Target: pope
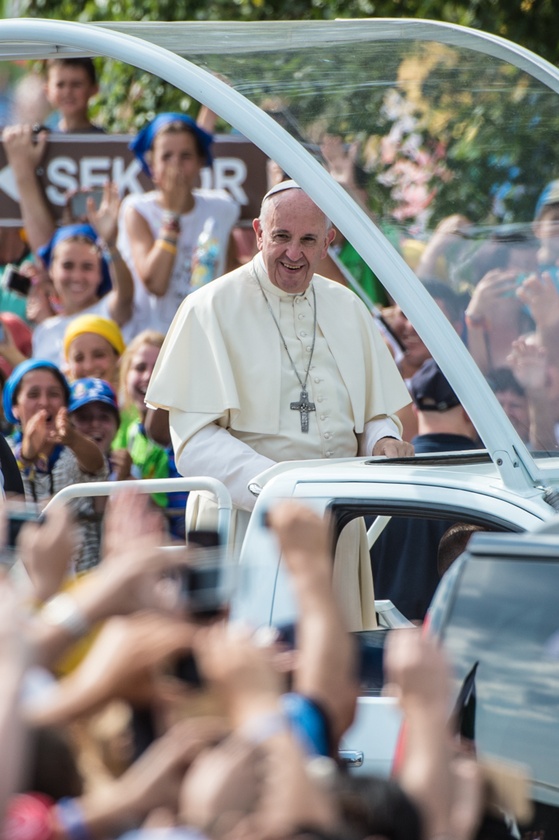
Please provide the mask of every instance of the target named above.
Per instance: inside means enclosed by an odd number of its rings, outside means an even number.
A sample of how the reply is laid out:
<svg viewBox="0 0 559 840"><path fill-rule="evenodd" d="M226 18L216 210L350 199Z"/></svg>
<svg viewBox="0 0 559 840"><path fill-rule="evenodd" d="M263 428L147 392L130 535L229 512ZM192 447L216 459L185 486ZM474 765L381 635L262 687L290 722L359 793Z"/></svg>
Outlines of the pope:
<svg viewBox="0 0 559 840"><path fill-rule="evenodd" d="M253 222L259 252L252 262L191 293L182 304L168 332L149 385L146 400L151 406L167 409L178 470L185 476L208 475L219 479L228 487L237 510L249 512L256 500L248 488L256 476L281 461L374 455L397 456L413 455L413 446L401 440L401 428L396 412L410 401L404 382L366 307L352 291L315 273L335 233L324 214L294 181L285 181L270 190L263 199L260 217Z"/></svg>

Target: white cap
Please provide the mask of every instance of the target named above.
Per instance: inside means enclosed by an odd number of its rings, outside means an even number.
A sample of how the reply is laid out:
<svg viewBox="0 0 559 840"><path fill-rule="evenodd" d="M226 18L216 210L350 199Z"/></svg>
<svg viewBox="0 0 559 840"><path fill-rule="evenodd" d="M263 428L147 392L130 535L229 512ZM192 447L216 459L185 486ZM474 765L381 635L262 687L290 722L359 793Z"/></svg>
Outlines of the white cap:
<svg viewBox="0 0 559 840"><path fill-rule="evenodd" d="M285 191L293 189L303 189L293 180L286 180L279 183L270 189L265 195L262 201L266 200L275 194Z"/></svg>

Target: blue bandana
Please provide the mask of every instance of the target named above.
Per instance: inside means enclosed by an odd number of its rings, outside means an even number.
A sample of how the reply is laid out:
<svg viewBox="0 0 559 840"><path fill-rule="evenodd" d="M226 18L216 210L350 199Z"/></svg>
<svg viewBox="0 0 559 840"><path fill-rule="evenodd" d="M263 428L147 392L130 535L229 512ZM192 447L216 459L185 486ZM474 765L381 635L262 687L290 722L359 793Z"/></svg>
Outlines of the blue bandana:
<svg viewBox="0 0 559 840"><path fill-rule="evenodd" d="M74 237L84 237L91 240L92 244L97 244L97 235L94 229L88 224L74 224L63 226L57 229L48 244L39 248L37 252L39 256L43 261L48 269L51 266L54 250L57 245L64 241ZM112 289L112 283L110 273L109 264L101 252L100 254L102 279L97 291L97 295L101 298Z"/></svg>
<svg viewBox="0 0 559 840"><path fill-rule="evenodd" d="M4 386L2 399L3 401L4 414L9 423L14 425L18 425L19 421L13 413L13 405L15 393L25 375L29 372L36 369L44 369L52 371L64 387L66 400L67 405L70 394L70 389L65 378L57 366L52 361L37 359L28 359L16 366L12 373L7 380Z"/></svg>
<svg viewBox="0 0 559 840"><path fill-rule="evenodd" d="M159 115L142 129L130 143L129 147L141 163L143 172L151 178L151 172L145 155L152 148L155 137L162 127L170 123L178 121L182 122L191 129L196 136L204 153L204 166L212 166L212 156L210 150L213 136L198 126L192 118L181 113L168 112Z"/></svg>

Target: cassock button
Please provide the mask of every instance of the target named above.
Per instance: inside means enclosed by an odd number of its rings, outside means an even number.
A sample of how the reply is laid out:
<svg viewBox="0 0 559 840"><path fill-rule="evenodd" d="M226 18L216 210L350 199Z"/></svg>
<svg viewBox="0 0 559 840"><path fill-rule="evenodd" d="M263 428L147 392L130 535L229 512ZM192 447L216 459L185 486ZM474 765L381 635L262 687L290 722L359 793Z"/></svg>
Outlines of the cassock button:
<svg viewBox="0 0 559 840"><path fill-rule="evenodd" d="M301 331L300 333L300 337L306 337L307 335L308 334L304 331Z"/></svg>

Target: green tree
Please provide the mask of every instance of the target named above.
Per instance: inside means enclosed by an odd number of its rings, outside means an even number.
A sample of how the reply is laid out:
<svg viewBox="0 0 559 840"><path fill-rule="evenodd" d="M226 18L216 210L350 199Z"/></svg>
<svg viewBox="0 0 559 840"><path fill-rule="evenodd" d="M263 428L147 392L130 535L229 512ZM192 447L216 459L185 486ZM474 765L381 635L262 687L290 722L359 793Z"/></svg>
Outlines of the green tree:
<svg viewBox="0 0 559 840"><path fill-rule="evenodd" d="M476 28L505 37L538 53L554 63L559 62L559 38L555 0L292 0L288 3L283 0L210 0L203 4L196 0L117 0L88 0L84 3L78 3L73 0L24 0L22 11L24 15L83 21L114 20L146 21L153 20L323 20L338 18L391 17L422 18L460 24Z"/></svg>
<svg viewBox="0 0 559 840"><path fill-rule="evenodd" d="M556 140L559 124L554 95L521 71L478 53L434 44L400 42L396 39L367 49L362 47L286 52L279 45L276 53L248 55L227 54L204 56L204 66L227 76L245 95L270 112L312 148L318 148L324 132L335 131L348 142L360 141L362 171L370 176L367 186L371 207L384 218L393 216L403 224L430 224L459 209L475 221L530 219L539 187L559 170ZM461 24L504 36L558 63L559 45L552 0L297 0L209 0L204 4L190 0L91 0L79 4L72 0L24 0L25 15L83 21L118 20L138 21L185 20L323 20L336 18L385 17L425 18ZM162 110L184 110L196 115L198 104L163 81L131 67L107 59L101 62L101 91L95 113L110 130L133 131ZM405 209L405 193L420 185L429 201L428 209L415 214Z"/></svg>

